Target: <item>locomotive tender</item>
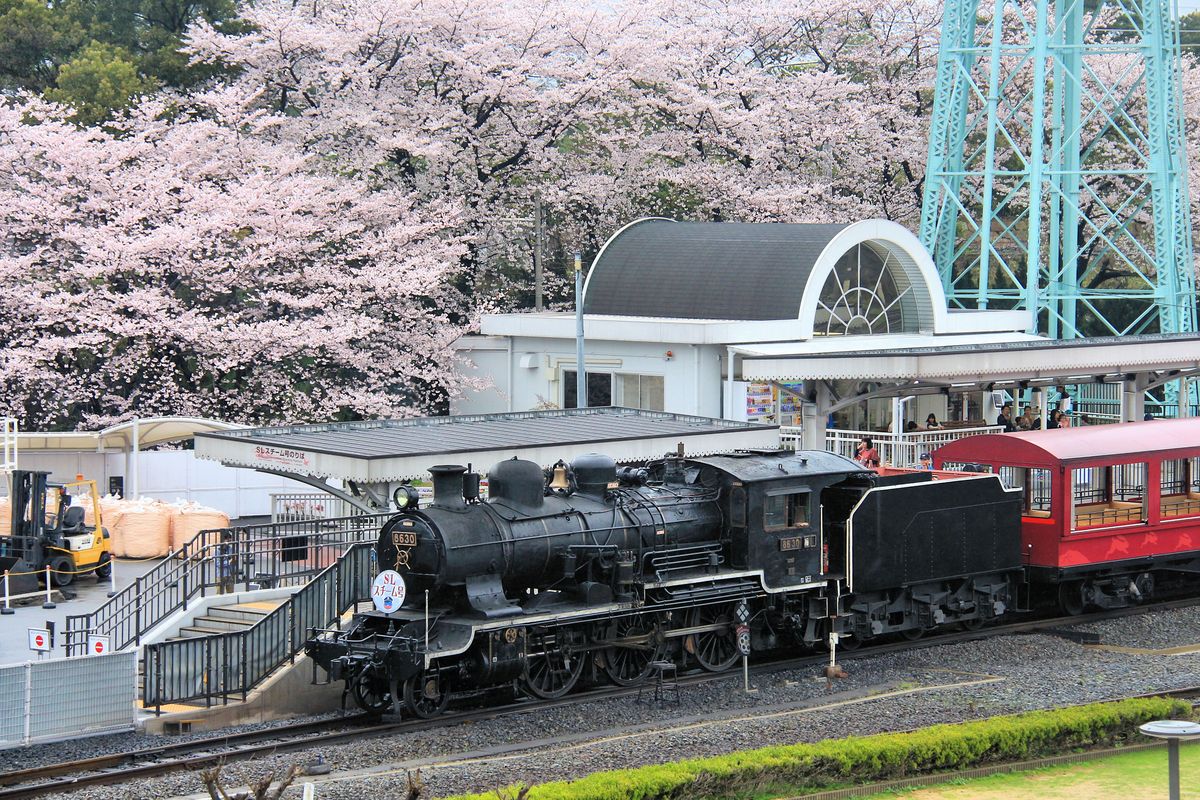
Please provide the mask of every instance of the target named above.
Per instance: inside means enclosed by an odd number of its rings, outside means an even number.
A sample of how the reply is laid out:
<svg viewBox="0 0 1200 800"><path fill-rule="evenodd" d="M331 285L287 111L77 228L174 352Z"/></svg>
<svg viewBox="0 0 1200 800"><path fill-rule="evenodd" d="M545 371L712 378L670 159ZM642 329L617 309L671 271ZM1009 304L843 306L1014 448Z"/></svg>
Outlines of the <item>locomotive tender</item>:
<svg viewBox="0 0 1200 800"><path fill-rule="evenodd" d="M1013 608L1022 579L1020 492L1006 490L996 475L944 477L916 471L881 474L831 452L754 451L698 458L669 456L642 469L618 468L608 456L586 454L548 474L533 462L511 459L489 471L489 499L479 499L479 476L460 466L433 467L434 500L428 507L416 508L415 493L396 492L401 511L384 526L376 547L377 591L386 597L373 611L357 614L346 631L324 631L309 640L305 649L366 711L406 711L425 718L443 711L451 697L514 684L535 697L552 698L567 694L583 676L627 686L644 680L658 659L720 672L739 660L739 631L754 650L823 643L835 632L846 646L893 632L912 637L943 624L982 625Z"/></svg>

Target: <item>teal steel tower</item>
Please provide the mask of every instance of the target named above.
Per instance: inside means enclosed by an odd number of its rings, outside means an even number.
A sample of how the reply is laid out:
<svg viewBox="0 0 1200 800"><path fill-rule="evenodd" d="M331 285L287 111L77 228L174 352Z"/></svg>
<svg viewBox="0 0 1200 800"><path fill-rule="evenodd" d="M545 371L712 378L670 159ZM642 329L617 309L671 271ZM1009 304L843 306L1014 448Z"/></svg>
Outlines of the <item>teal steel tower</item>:
<svg viewBox="0 0 1200 800"><path fill-rule="evenodd" d="M951 307L1028 309L1030 330L1057 338L1196 331L1195 285L1181 104L1179 31L1174 0L992 0L946 0L933 108L920 234L937 264Z"/></svg>

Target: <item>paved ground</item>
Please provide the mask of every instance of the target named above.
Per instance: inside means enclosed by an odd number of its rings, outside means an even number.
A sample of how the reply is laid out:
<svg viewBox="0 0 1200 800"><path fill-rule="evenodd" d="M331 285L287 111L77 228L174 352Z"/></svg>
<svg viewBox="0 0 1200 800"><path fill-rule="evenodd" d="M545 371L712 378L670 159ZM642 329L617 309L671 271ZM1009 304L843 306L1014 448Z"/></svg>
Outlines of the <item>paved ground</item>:
<svg viewBox="0 0 1200 800"><path fill-rule="evenodd" d="M81 576L66 589L76 596L68 600L56 600L56 609L42 609L44 597L36 601L24 601L26 605L13 605L14 615L0 615L0 664L20 663L38 658L37 654L28 649L28 628L45 628L46 621L53 621L56 628L55 649L42 658L63 658L65 654L63 633L67 616L89 613L107 601L110 588L110 581L99 582L92 576ZM116 560L114 573L118 592L154 567L161 559L155 558L147 560ZM248 517L232 521L234 525L266 523L267 517ZM2 584L0 584L0 606L3 605Z"/></svg>
<svg viewBox="0 0 1200 800"><path fill-rule="evenodd" d="M37 659L37 654L29 650L27 630L31 628L44 628L47 620L54 621L57 633L54 650L43 658L65 658L62 633L65 629L66 616L89 613L108 600L109 581L99 582L92 576L82 576L66 589L76 595L74 599L59 601L55 609L42 609L40 601L13 607L15 614L0 616L0 664L16 663ZM118 591L152 568L161 559L153 559L144 561L116 560L114 572Z"/></svg>

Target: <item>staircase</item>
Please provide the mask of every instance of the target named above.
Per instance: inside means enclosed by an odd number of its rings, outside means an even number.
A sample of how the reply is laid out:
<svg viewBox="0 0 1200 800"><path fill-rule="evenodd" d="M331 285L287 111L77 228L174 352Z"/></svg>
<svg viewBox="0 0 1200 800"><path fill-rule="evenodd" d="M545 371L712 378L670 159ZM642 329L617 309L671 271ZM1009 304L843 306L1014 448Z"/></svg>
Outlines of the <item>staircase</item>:
<svg viewBox="0 0 1200 800"><path fill-rule="evenodd" d="M265 618L280 606L287 602L287 597L278 599L239 603L223 606L210 607L205 614L192 620L191 624L180 628L177 635L165 640L172 641L221 634L233 631L246 631Z"/></svg>

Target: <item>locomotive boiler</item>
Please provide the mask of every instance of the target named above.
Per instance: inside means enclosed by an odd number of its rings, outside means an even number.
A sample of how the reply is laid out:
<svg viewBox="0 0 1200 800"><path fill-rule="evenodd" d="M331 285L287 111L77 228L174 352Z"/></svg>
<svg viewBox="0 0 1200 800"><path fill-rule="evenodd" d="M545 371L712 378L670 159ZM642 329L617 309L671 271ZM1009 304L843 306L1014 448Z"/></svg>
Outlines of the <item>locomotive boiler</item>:
<svg viewBox="0 0 1200 800"><path fill-rule="evenodd" d="M431 716L443 710L452 697L512 687L532 696L552 699L570 691L582 679L630 685L644 680L656 660L671 659L682 667L718 671L731 668L745 651L824 642L834 632L848 645L893 632L911 635L948 623L978 624L1004 615L1013 605L1020 577L1019 496L990 475L933 481L929 472L883 475L830 452L756 451L697 458L670 456L638 468L619 468L608 456L588 454L546 472L532 462L512 458L491 468L488 499L479 498L479 476L457 465L434 467L434 502L419 508L414 491L397 491L398 514L383 527L376 548L375 610L357 614L346 631L326 630L308 641L306 650L362 709Z"/></svg>

